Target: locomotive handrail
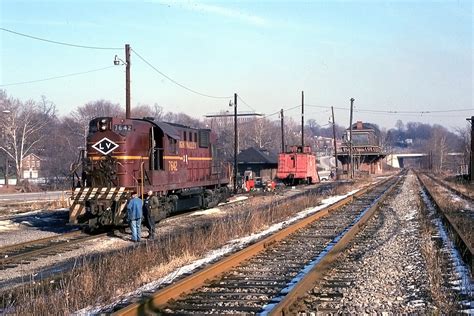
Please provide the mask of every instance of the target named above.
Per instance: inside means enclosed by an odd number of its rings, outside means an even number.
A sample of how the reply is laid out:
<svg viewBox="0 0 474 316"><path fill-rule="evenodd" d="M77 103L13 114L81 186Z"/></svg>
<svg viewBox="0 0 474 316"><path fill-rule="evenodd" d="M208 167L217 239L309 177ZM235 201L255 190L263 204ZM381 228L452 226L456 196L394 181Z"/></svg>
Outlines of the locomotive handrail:
<svg viewBox="0 0 474 316"><path fill-rule="evenodd" d="M141 198L143 201L144 197L144 162L143 160L140 164L141 180Z"/></svg>

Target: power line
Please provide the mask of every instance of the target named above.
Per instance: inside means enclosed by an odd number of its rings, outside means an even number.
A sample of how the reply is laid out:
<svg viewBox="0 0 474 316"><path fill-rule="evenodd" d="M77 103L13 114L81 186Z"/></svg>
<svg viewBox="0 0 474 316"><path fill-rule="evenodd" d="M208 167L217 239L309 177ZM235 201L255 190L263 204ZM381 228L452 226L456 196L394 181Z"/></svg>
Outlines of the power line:
<svg viewBox="0 0 474 316"><path fill-rule="evenodd" d="M237 96L240 100L243 103L249 108L253 111L256 112L256 110L243 100L239 94L237 94Z"/></svg>
<svg viewBox="0 0 474 316"><path fill-rule="evenodd" d="M206 97L218 99L228 99L232 97L230 96L215 96L202 93L192 89L176 81L170 77L159 70L149 62L146 60L139 54L133 49L131 49L140 59L150 67L161 75L182 88L196 94Z"/></svg>
<svg viewBox="0 0 474 316"><path fill-rule="evenodd" d="M258 119L264 119L277 115L278 115L282 112L279 110L278 111L265 115L258 117ZM295 106L290 108L282 109L285 111L290 111L297 108L301 107L301 105L297 105L299 106Z"/></svg>
<svg viewBox="0 0 474 316"><path fill-rule="evenodd" d="M0 87L2 87L18 85L33 83L51 80L74 76L81 75L89 73L96 72L112 68L116 67L114 66L110 66L97 69L82 72L74 73L58 76L35 80L20 82L5 84L0 84Z"/></svg>
<svg viewBox="0 0 474 316"><path fill-rule="evenodd" d="M239 123L239 127L240 126L257 122L258 120L267 119L275 115L279 115L281 113L280 109L279 111L265 115L254 118L254 119L242 122ZM285 109L284 110L284 111L288 111L301 107L301 105L300 105ZM230 115L228 117L230 118L234 115Z"/></svg>
<svg viewBox="0 0 474 316"><path fill-rule="evenodd" d="M408 111L388 110L378 110L364 109L358 108L360 109L356 109L360 112L377 113L402 114L421 114L440 113L444 113L461 112L470 111L474 110L474 109L462 109L442 110L435 110L415 111Z"/></svg>
<svg viewBox="0 0 474 316"><path fill-rule="evenodd" d="M450 115L446 114L442 115L443 114L429 113L389 113L369 112L363 112L359 111L356 109L354 109L354 112L361 113L368 115L389 116L395 116L416 117L424 117L422 116L429 117L454 117L452 118L459 117L464 117L464 114Z"/></svg>
<svg viewBox="0 0 474 316"><path fill-rule="evenodd" d="M330 110L331 108L331 106L324 106L316 105L306 104L305 102L305 106L318 108L322 108ZM349 108L339 107L333 107L334 109L343 110L349 110Z"/></svg>
<svg viewBox="0 0 474 316"><path fill-rule="evenodd" d="M395 114L422 114L441 113L462 112L469 111L473 111L474 109L463 109L441 110L429 110L419 111L387 110L377 110L361 108L358 107L353 110L357 112L368 113L372 113ZM321 106L315 105L305 104L306 106L320 108L325 108L329 109L332 107L328 106ZM335 107L334 108L334 109L345 110L349 110L349 108Z"/></svg>
<svg viewBox="0 0 474 316"><path fill-rule="evenodd" d="M50 40L34 36L29 35L4 28L0 28L0 30L11 33L17 35L37 40L55 44L60 45L72 47L89 49L104 50L116 50L121 49L123 48L111 47L105 47L89 46L74 44L69 43Z"/></svg>

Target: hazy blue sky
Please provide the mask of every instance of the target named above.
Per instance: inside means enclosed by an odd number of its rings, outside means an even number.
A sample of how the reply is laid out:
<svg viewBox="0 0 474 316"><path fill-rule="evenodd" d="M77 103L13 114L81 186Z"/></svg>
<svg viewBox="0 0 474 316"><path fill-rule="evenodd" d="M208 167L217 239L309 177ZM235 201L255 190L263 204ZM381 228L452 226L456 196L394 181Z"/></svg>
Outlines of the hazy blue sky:
<svg viewBox="0 0 474 316"><path fill-rule="evenodd" d="M347 127L349 121L349 98L355 97L354 119L376 123L383 127L393 127L397 119L441 124L447 127L464 127L468 116L474 115L473 96L473 7L471 1L212 1L15 1L1 0L0 27L40 38L80 45L119 48L114 50L96 50L56 45L0 31L0 89L19 99L39 99L42 94L56 103L61 115L81 105L100 98L125 105L124 81L125 67L119 66L72 77L19 85L8 84L54 77L112 66L116 53L124 60L124 44L129 43L133 49L155 67L178 82L203 94L228 97L237 92L250 107L240 102L239 109L270 114L285 108L292 108L301 103L301 91L305 90L305 103L321 107L305 107L306 119L314 118L321 124L326 124L330 113L326 106L337 106L336 122ZM204 97L185 90L159 74L132 53L132 105L159 103L166 111L183 112L196 117L228 109L229 98L219 99ZM432 113L388 113L375 111L452 111ZM286 112L299 121L299 108ZM468 111L454 111L459 109L472 109Z"/></svg>

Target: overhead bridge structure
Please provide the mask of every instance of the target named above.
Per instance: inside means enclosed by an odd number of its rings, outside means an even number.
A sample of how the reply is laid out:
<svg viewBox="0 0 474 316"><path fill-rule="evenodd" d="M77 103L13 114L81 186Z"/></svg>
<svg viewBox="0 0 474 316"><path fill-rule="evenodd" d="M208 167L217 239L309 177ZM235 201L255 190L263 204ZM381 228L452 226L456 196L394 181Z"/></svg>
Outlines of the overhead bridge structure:
<svg viewBox="0 0 474 316"><path fill-rule="evenodd" d="M387 164L395 168L404 168L405 164L405 160L418 160L421 165L424 159L428 159L428 154L422 153L404 153L402 154L390 154L386 156L386 160Z"/></svg>

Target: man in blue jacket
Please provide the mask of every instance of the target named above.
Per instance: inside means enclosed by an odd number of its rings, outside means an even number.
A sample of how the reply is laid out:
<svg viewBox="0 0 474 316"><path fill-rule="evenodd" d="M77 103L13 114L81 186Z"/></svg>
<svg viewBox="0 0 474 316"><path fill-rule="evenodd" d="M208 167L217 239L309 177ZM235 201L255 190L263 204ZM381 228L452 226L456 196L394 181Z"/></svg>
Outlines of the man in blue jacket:
<svg viewBox="0 0 474 316"><path fill-rule="evenodd" d="M137 192L132 192L132 197L129 201L127 205L127 213L130 226L132 235L132 241L136 242L140 242L141 231L142 209L142 200L138 197Z"/></svg>

